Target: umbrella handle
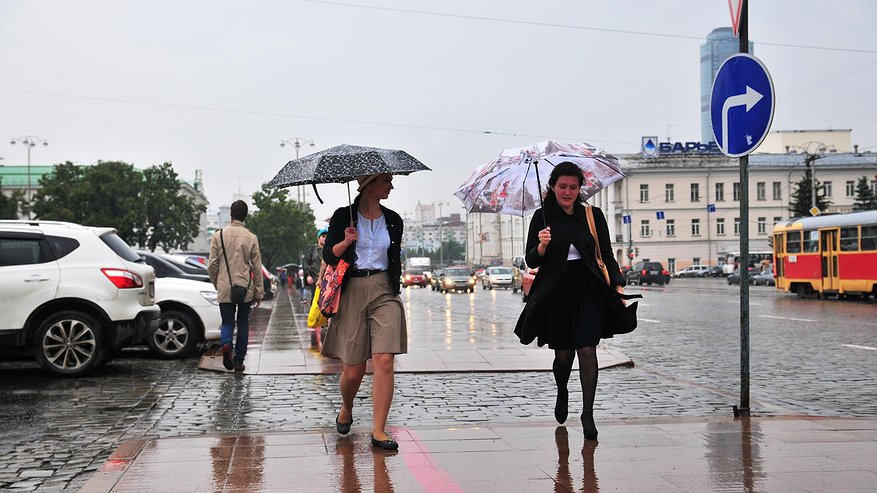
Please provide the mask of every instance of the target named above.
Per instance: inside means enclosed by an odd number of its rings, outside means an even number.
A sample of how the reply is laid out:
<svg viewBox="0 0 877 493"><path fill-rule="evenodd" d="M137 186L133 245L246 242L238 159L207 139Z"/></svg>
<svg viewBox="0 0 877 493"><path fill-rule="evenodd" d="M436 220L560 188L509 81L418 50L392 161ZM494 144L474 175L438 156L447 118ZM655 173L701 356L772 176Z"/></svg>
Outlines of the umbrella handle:
<svg viewBox="0 0 877 493"><path fill-rule="evenodd" d="M540 208L543 208L542 214L543 222L543 226L547 228L547 222L545 218L543 199L542 197L541 182L540 176L538 170L538 159L533 164L535 167L537 183L538 191L538 196L540 204Z"/></svg>
<svg viewBox="0 0 877 493"><path fill-rule="evenodd" d="M348 180L347 185L347 190L349 206L350 216L350 227L354 227L353 211L352 207L352 203L350 189L350 183Z"/></svg>
<svg viewBox="0 0 877 493"><path fill-rule="evenodd" d="M316 183L312 183L312 185L314 193L320 204L323 204L324 202L321 198L317 190Z"/></svg>

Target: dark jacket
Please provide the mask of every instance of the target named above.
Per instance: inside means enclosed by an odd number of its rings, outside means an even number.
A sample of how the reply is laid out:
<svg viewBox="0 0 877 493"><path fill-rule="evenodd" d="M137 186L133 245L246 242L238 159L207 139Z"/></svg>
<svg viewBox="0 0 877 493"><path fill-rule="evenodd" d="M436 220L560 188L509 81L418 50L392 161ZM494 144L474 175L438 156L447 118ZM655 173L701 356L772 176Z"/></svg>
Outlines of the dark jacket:
<svg viewBox="0 0 877 493"><path fill-rule="evenodd" d="M391 242L387 251L389 264L388 271L391 289L397 296L401 291L401 244L403 233L403 220L397 213L381 205L381 210L384 215ZM336 210L331 219L323 251L323 259L329 265L337 265L340 258L333 254L333 247L344 240L344 231L350 224L352 209L353 213L354 228L358 222L357 210L359 201L358 196L351 206L342 207ZM353 269L355 263L356 242L348 247L343 256ZM342 290L350 278L346 275L342 285Z"/></svg>
<svg viewBox="0 0 877 493"><path fill-rule="evenodd" d="M582 256L594 277L592 284L606 286L596 262L594 249L585 244L594 245L589 228L584 205L576 203L574 207L575 231L562 230L557 220L565 213L556 203L537 210L531 219L526 246L526 262L528 266L539 269L533 281L527 303L518 320L515 331L523 344L528 344L535 339L544 322L543 311L552 309L553 300L558 299L558 291L562 286L570 244L573 244ZM602 257L609 273L612 285L607 290L626 283L613 253L607 223L601 209L593 206L594 218ZM537 249L539 243L538 232L545 228L545 222L551 227L552 239L547 248L544 256L540 256Z"/></svg>

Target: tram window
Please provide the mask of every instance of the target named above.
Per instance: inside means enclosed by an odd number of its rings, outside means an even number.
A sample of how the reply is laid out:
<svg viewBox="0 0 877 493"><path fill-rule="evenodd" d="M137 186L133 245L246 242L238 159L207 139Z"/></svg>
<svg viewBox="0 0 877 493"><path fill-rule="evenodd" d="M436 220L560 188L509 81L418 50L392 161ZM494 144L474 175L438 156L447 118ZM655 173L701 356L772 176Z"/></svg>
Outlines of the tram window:
<svg viewBox="0 0 877 493"><path fill-rule="evenodd" d="M801 231L792 231L787 233L786 252L789 253L801 253Z"/></svg>
<svg viewBox="0 0 877 493"><path fill-rule="evenodd" d="M872 225L870 226L862 226L861 243L861 249L871 251L877 251L877 225Z"/></svg>
<svg viewBox="0 0 877 493"><path fill-rule="evenodd" d="M803 233L804 245L803 243L804 248L803 251L807 253L814 253L819 251L818 238L819 238L818 231L804 231Z"/></svg>
<svg viewBox="0 0 877 493"><path fill-rule="evenodd" d="M840 251L858 251L858 227L845 227L840 229Z"/></svg>
<svg viewBox="0 0 877 493"><path fill-rule="evenodd" d="M784 253L783 250L783 246L782 235L777 233L774 237L773 245L774 245L778 254L780 254Z"/></svg>

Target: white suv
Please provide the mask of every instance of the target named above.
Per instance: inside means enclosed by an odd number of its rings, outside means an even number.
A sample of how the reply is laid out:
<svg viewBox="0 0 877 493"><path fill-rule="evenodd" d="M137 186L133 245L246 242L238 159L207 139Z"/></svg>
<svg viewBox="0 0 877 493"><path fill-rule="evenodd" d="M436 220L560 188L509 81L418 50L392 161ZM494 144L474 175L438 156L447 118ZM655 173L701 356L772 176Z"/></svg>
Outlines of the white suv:
<svg viewBox="0 0 877 493"><path fill-rule="evenodd" d="M161 308L155 303L155 271L110 228L87 227L71 223L34 220L1 220L0 226L0 351L7 354L19 354L31 352L42 367L58 375L69 376L83 375L106 362L122 347L139 340L159 325Z"/></svg>

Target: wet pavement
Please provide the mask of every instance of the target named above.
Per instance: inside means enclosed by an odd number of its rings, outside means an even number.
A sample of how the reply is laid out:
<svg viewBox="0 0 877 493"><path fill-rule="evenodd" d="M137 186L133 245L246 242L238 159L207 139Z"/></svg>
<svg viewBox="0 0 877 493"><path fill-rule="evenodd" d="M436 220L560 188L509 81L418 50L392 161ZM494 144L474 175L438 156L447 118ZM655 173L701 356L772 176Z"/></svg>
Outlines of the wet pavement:
<svg viewBox="0 0 877 493"><path fill-rule="evenodd" d="M84 493L125 492L290 492L500 492L597 492L601 491L644 492L764 491L777 492L872 492L877 481L877 419L788 418L641 419L600 424L600 442L583 440L580 427L549 424L501 425L453 427L390 427L400 446L399 451L389 452L371 447L363 429L344 437L328 431L309 433L240 434L207 437L128 441L120 447L80 491Z"/></svg>
<svg viewBox="0 0 877 493"><path fill-rule="evenodd" d="M168 440L186 444L197 454L199 439L238 437L234 443L258 436L293 440L321 438L323 446L312 456L333 468L335 480L323 491L341 491L339 459L356 467L343 481L368 491L383 477L368 442L370 376L366 376L354 412L356 424L337 456L333 421L339 400L335 373L237 375L196 369L199 360L163 361L137 351L128 351L89 378L58 379L44 375L32 362L0 362L0 457L0 491L75 491L110 468L127 471L132 461L110 456L124 443L130 460L130 440L160 444ZM606 341L605 349L629 356L636 364L601 371L595 413L602 441L594 453L598 485L605 491L637 491L631 485L617 486L613 450L618 446L634 454L651 450L655 461L671 459L677 448L654 449L649 433L655 424L692 424L704 430L672 435L692 454L709 458L710 487L674 491L803 491L807 488L782 489L764 478L751 489L745 477L729 472L742 464L733 445L719 453L717 437L711 449L698 448L718 422L733 426L730 409L737 401L739 355L735 293L720 284L691 279L660 289L642 288L641 327L633 334ZM876 304L805 300L780 296L765 288L756 288L753 299L753 423L800 422L781 441L796 447L766 445L759 450L775 450L779 456L754 462L755 477L783 467L811 471L833 480L832 489L811 478L813 491L839 491L873 463L873 421L877 414L873 390L877 384L877 354L874 350ZM525 429L531 445L511 447L519 453L554 442L552 377L545 367L540 371L399 373L389 422L395 433L443 443L426 450L451 459L453 442L473 440L469 464L492 455L480 437L485 430ZM411 348L445 351L481 349L521 350L510 330L521 307L520 297L507 292L480 291L472 295L443 295L413 288L402 293L411 325ZM247 357L252 369L264 347L284 345L291 355L305 351L314 357L319 339L300 325L302 306L290 306L292 320L269 329L270 321L283 312L280 300L254 312L252 328L258 344ZM593 484L585 478L574 410L582 408L580 393L570 388L570 481L549 466L531 467L539 491L544 491L546 478L560 477L556 491L577 490ZM393 488L379 487L376 491L428 491L420 486L408 489L398 458L406 453L404 449L386 462ZM622 445L611 441L630 427L645 438ZM454 484L466 483L465 491L481 491L485 483L467 484L467 473L459 472ZM828 459L837 456L860 469L851 474ZM307 484L297 481L277 491L306 491ZM713 465L724 452L736 461L722 467ZM860 429L860 442L845 443L852 431ZM561 446L543 452L562 459ZM157 467L147 454L139 467ZM300 454L276 449L265 456ZM441 463L440 471L463 469ZM212 477L209 489L219 491L220 487ZM516 455L500 455L504 460L517 461ZM814 454L799 460L792 453ZM826 421L807 416L839 417ZM848 446L861 451L845 455ZM430 432L451 438L432 438Z"/></svg>

